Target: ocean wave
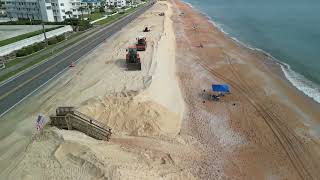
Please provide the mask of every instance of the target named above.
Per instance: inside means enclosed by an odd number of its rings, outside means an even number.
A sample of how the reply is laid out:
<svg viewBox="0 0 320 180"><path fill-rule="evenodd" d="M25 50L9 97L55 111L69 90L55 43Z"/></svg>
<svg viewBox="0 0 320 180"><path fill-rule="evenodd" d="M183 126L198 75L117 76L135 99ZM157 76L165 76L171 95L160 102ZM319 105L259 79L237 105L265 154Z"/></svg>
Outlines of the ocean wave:
<svg viewBox="0 0 320 180"><path fill-rule="evenodd" d="M206 15L206 17L210 20L207 20L222 32L226 35L229 35L229 33L224 30L222 26L224 25L220 24L219 24L213 21L212 21L210 17Z"/></svg>
<svg viewBox="0 0 320 180"><path fill-rule="evenodd" d="M192 4L184 1L184 3L191 7L191 8L195 9L197 9L193 7Z"/></svg>
<svg viewBox="0 0 320 180"><path fill-rule="evenodd" d="M223 25L214 21L214 19L205 13L192 6L192 4L185 2L186 4L207 18L210 23L219 30L238 44L251 50L257 51L264 54L265 55L271 60L280 65L282 71L288 81L295 87L303 93L317 102L320 103L320 86L313 82L307 79L307 78L291 69L290 65L283 62L274 57L269 53L261 49L252 47L252 46L239 40L235 37L231 36L228 32L224 30Z"/></svg>
<svg viewBox="0 0 320 180"><path fill-rule="evenodd" d="M292 70L290 66L289 65L282 62L280 65L282 70L286 77L293 85L294 86L308 96L317 102L320 103L320 89L319 85L316 84L306 78L302 75Z"/></svg>

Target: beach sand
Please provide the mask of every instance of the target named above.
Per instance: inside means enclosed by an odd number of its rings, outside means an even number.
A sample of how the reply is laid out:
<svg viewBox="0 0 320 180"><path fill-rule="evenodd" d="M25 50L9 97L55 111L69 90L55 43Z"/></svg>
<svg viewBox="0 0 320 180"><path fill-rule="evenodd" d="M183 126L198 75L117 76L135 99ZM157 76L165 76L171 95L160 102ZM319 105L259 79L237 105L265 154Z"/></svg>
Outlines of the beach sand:
<svg viewBox="0 0 320 180"><path fill-rule="evenodd" d="M296 90L283 78L279 66L271 61L264 55L241 46L226 36L211 24L207 18L179 0L157 2L153 7L109 39L85 57L73 68L66 72L23 102L3 117L0 125L3 129L0 134L0 179L172 179L315 179L320 176L319 131L319 106ZM80 111L111 127L113 132L109 142L95 140L80 132L74 131L60 130L54 127L46 126L42 134L35 134L35 119L39 113L48 117L59 106L74 106ZM140 53L142 61L142 71L125 71L125 48L134 43L137 36L143 34L142 29L149 25L151 32L144 34L148 42L147 50ZM222 98L218 103L203 98L203 88L209 92L212 83L227 83L231 85L231 93ZM158 16L163 11L166 16Z"/></svg>
<svg viewBox="0 0 320 180"><path fill-rule="evenodd" d="M194 175L203 179L215 179L219 178L228 179L317 179L319 175L320 162L319 141L320 106L291 86L281 73L279 66L262 53L245 48L228 37L211 24L206 17L179 0L174 0L174 24L177 42L177 67L183 93L187 105L186 114L181 131L181 135L186 134L195 137L206 147L204 159L195 163ZM231 93L218 102L207 101L203 104L203 99L200 95L203 89L209 91L212 83L228 83L231 87ZM198 46L202 44L203 48Z"/></svg>

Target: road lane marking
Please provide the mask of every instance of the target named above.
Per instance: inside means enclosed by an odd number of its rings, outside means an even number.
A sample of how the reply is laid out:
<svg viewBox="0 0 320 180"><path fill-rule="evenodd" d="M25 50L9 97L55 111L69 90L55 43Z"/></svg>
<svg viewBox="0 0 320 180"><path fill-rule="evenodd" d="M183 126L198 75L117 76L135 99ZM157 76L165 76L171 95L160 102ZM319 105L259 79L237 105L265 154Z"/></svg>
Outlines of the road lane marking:
<svg viewBox="0 0 320 180"><path fill-rule="evenodd" d="M36 64L36 65L30 67L24 70L12 77L8 79L1 82L0 83L0 87L5 85L5 84L9 83L15 79L26 73L27 73L37 67L55 58L63 53L67 51L62 51L64 52L59 53L51 57L50 57L46 60ZM94 30L91 35L90 33L87 38L90 38L99 33L103 31L106 31L116 24L120 23L122 21L127 20L125 19L130 17L128 16L126 16L104 27L98 27L95 32ZM70 46L65 49L65 50L69 50L74 47L78 46L78 45L88 39L81 39L81 40ZM85 32L82 35L86 35L84 34L88 32ZM81 35L80 36L79 38L81 38ZM135 14L130 14L133 15ZM136 13L135 11L134 13Z"/></svg>
<svg viewBox="0 0 320 180"><path fill-rule="evenodd" d="M89 42L84 46L79 49L78 49L71 54L65 57L58 61L54 64L49 66L40 73L34 76L26 81L25 81L9 91L4 94L0 96L0 100L4 99L6 97L19 89L23 86L27 84L35 79L46 72L50 70L54 67L61 63L63 61L67 59L75 54L81 50L87 47L92 44L95 40L99 39L106 34L102 33L103 34L99 36L99 35L91 41ZM97 45L99 45L98 43Z"/></svg>
<svg viewBox="0 0 320 180"><path fill-rule="evenodd" d="M116 25L121 22L127 20L131 17L139 13L141 12L139 11L145 10L144 12L150 8L151 7L149 3L147 6L141 8L136 11L132 12L132 14L129 14L117 20L106 26L100 27L97 28L97 31L91 32L94 34L90 34L87 38L89 38L105 30L107 30L113 26ZM22 75L29 72L35 68L49 61L66 51L62 51L64 52L59 53L54 56L51 57L46 60L39 63L24 70L12 77L8 79L1 82L0 83L0 87L5 85L8 83L9 83ZM83 39L78 42L76 42L76 44L70 46L65 49L68 50L79 45L81 43L87 39ZM128 23L130 23L142 14L143 13L141 13L133 19L129 20L130 22ZM127 22L126 26L128 24Z"/></svg>
<svg viewBox="0 0 320 180"><path fill-rule="evenodd" d="M19 101L12 106L1 114L0 113L0 117L1 117L12 109L17 105L23 101L35 92L45 85L53 79L61 74L69 68L68 66L67 66L55 75L41 85L30 93L24 97ZM78 58L75 62L78 62L83 57L89 54L97 48L99 46L96 46L96 47L92 49Z"/></svg>
<svg viewBox="0 0 320 180"><path fill-rule="evenodd" d="M126 20L130 20L126 24L118 29L118 32L113 33L109 32L110 33L111 33L106 39L100 43L99 43L93 48L86 53L80 56L75 62L78 62L83 57L87 55L96 49L101 44L107 39L112 36L116 34L121 31L122 28L126 26L130 23L148 10L148 9L153 6L149 6L151 5L144 7L141 9L132 13L131 15L127 16L124 17L112 23L107 26L102 28L91 35L89 35L89 37L104 31L106 31L110 30L113 31L111 27L114 27L122 22ZM1 117L12 109L17 105L27 98L35 92L45 85L50 81L65 71L68 67L69 66L67 66L55 75L41 85L37 88L24 97L23 98L8 109L3 112L0 116ZM75 47L85 40L78 42L77 45L72 46L66 49L72 49L70 48ZM106 32L104 32L102 35L98 36L99 38L104 34L106 34ZM35 67L30 69L30 71L35 68L39 66L39 65ZM136 16L132 19L130 19L128 18L134 17L132 16ZM88 44L90 44L95 41L92 41ZM0 100L4 98L5 97L1 97ZM95 40L99 39L97 38L93 39ZM56 64L60 63L62 60L57 63ZM1 86L3 85L5 84L1 84ZM16 76L14 79L17 78Z"/></svg>

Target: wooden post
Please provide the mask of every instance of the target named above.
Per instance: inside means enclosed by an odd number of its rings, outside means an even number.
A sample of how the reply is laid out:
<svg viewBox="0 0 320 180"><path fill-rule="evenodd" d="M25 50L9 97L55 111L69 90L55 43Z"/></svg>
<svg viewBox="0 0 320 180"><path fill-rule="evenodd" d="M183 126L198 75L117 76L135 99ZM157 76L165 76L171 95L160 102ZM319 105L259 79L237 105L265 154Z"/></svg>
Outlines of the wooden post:
<svg viewBox="0 0 320 180"><path fill-rule="evenodd" d="M70 120L70 116L67 115L65 118L66 123L68 128L68 130L72 130L72 128Z"/></svg>

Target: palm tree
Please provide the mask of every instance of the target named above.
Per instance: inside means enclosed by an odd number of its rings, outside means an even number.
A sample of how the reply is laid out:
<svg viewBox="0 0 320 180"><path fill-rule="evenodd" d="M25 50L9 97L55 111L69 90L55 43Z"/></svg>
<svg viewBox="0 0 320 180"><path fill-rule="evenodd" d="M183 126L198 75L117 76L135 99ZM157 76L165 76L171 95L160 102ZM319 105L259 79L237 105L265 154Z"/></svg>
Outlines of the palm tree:
<svg viewBox="0 0 320 180"><path fill-rule="evenodd" d="M69 19L71 19L71 15L74 14L70 11L68 11L64 13L69 16Z"/></svg>

